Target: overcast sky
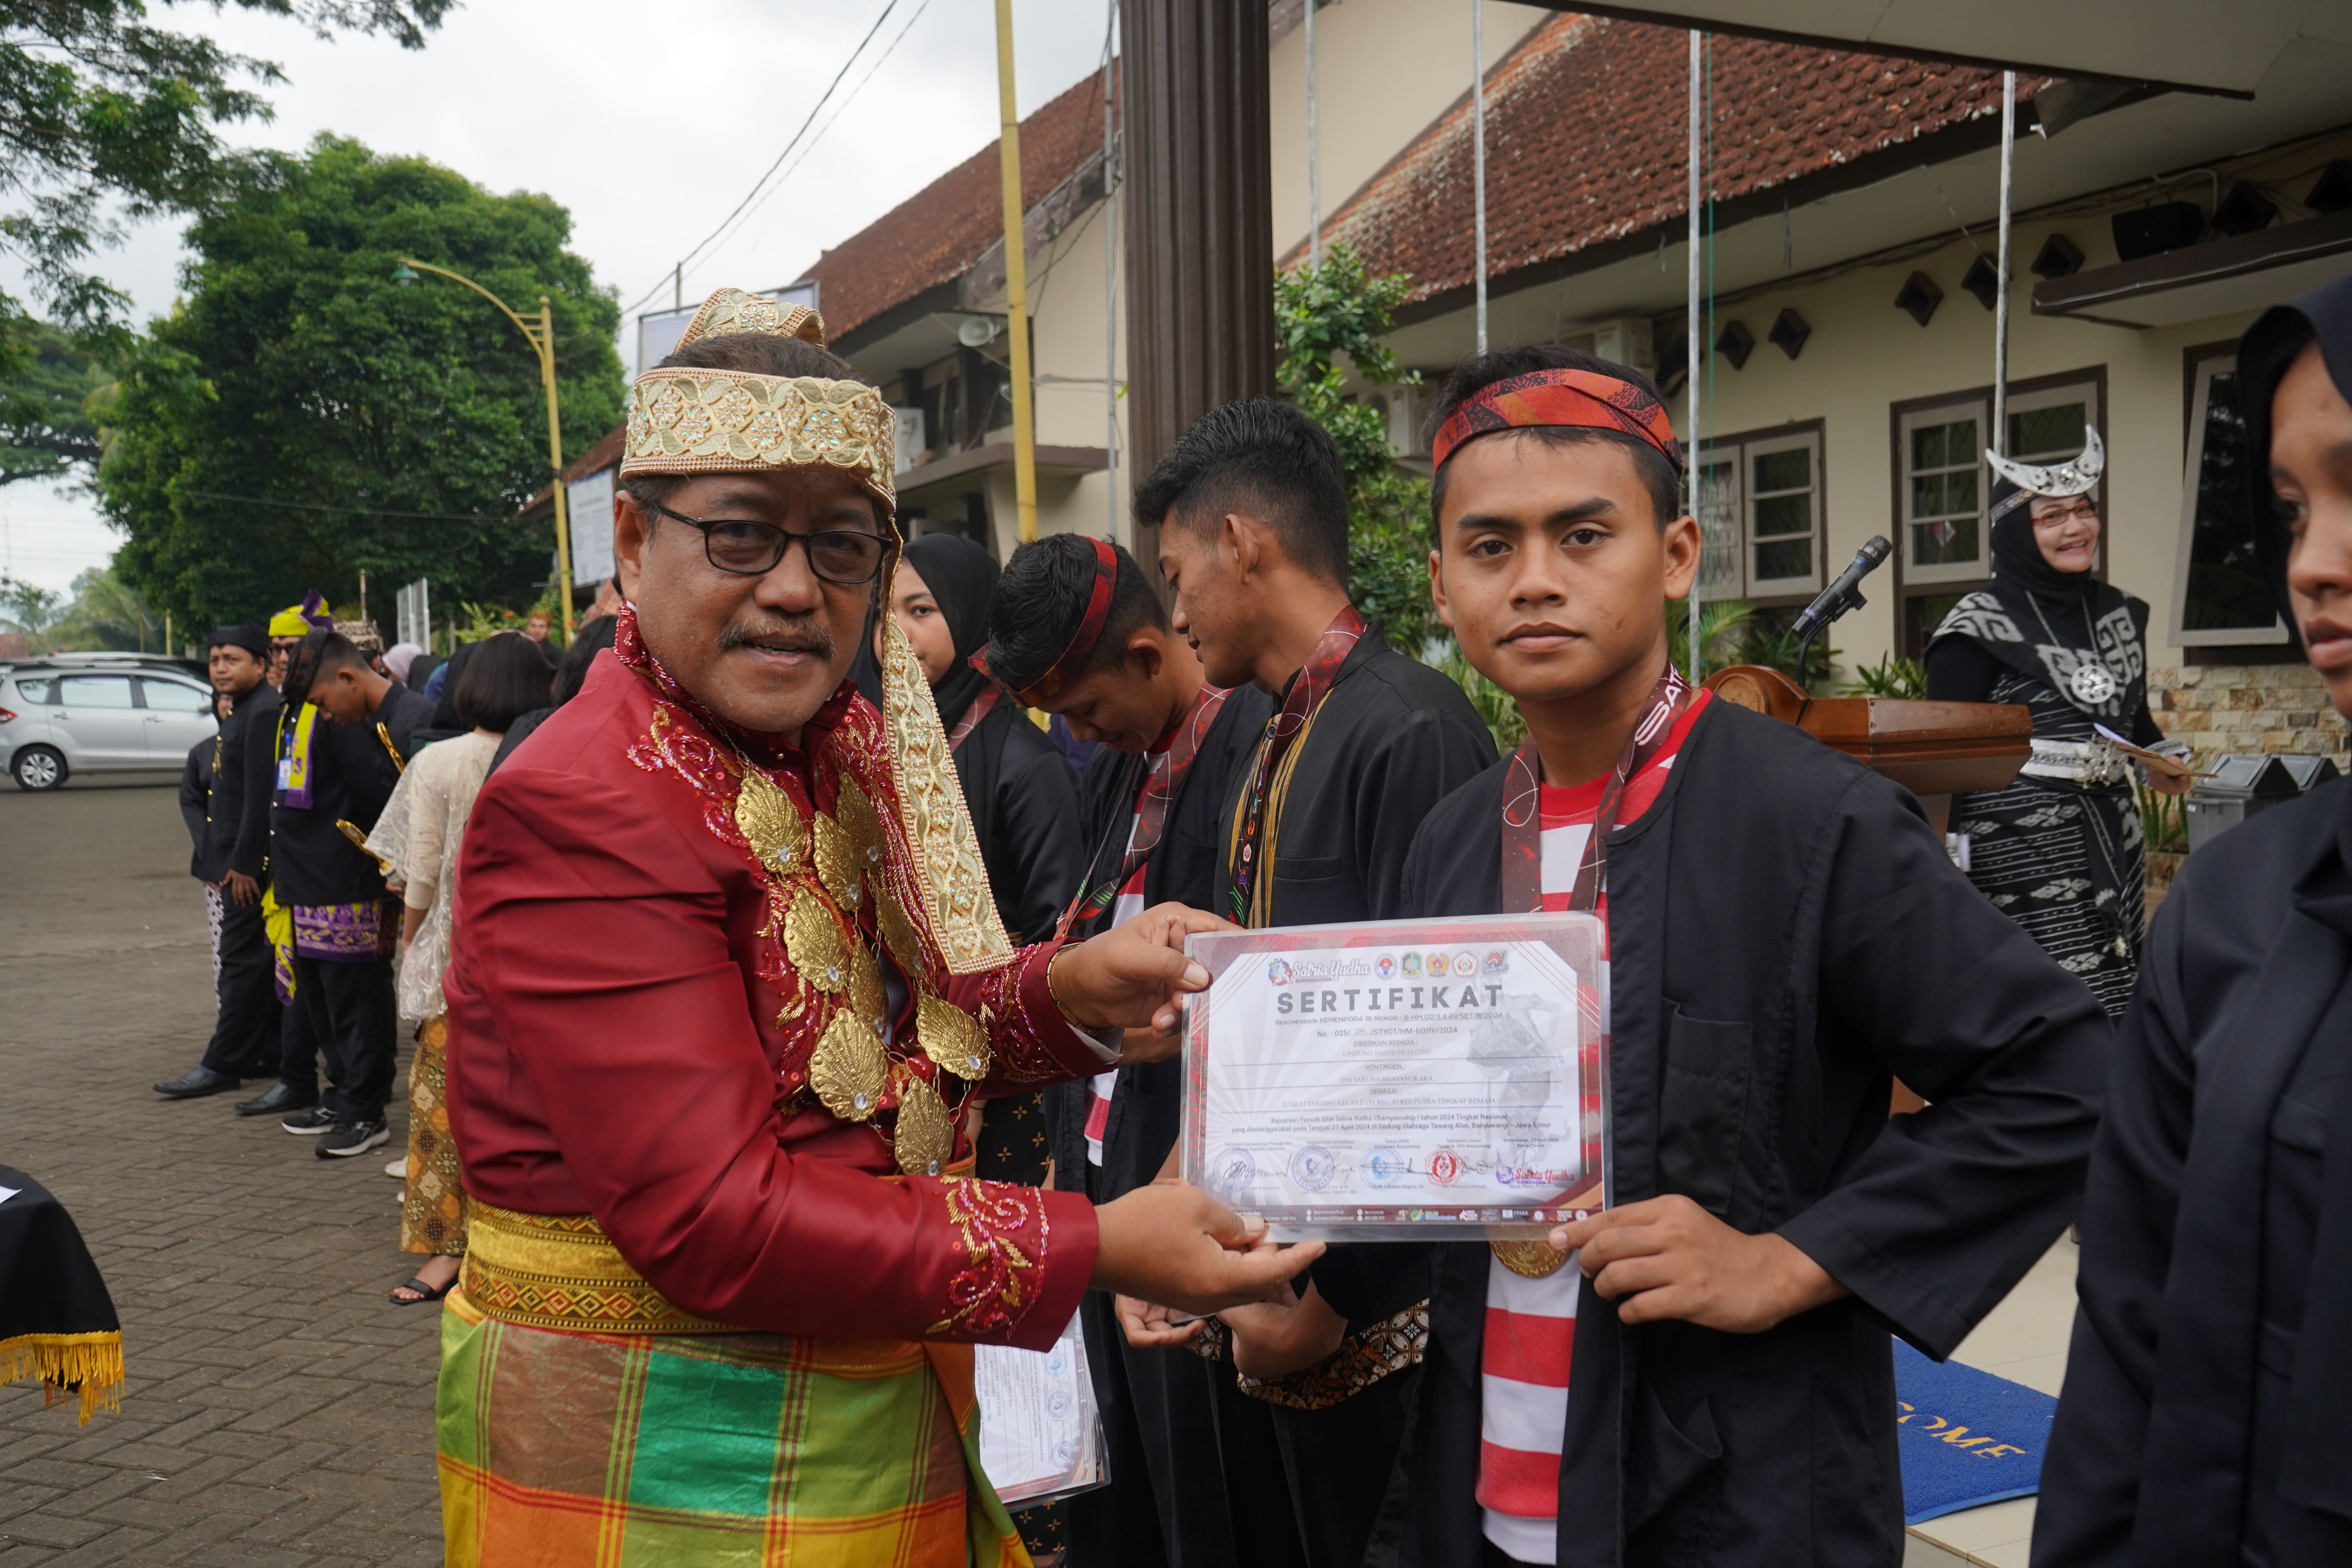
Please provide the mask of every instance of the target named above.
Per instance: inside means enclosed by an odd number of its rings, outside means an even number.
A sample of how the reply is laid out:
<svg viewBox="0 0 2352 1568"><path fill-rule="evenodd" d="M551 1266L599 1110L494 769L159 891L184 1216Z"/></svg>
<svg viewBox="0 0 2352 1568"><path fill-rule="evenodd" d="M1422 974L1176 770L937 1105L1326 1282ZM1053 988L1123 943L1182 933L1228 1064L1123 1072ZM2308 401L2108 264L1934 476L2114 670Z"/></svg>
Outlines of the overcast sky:
<svg viewBox="0 0 2352 1568"><path fill-rule="evenodd" d="M760 289L795 279L814 259L992 140L998 126L992 0L466 0L421 52L348 36L323 42L285 21L188 4L154 6L150 21L216 37L228 48L278 63L288 79L268 91L276 119L230 129L233 142L299 150L323 130L355 137L379 151L426 155L497 193L526 188L552 195L573 214L573 245L627 308L656 288L667 305L671 264L719 225L781 152L877 17L882 28L818 121L823 134L733 237L688 269L684 290L690 300L724 283ZM61 590L83 568L103 563L119 542L83 499L22 483L0 489L0 570ZM1023 115L1099 66L1110 0L1014 0L1019 106ZM170 306L182 258L176 225L152 225L95 265L132 297L142 320ZM0 262L9 290L23 294L14 268Z"/></svg>

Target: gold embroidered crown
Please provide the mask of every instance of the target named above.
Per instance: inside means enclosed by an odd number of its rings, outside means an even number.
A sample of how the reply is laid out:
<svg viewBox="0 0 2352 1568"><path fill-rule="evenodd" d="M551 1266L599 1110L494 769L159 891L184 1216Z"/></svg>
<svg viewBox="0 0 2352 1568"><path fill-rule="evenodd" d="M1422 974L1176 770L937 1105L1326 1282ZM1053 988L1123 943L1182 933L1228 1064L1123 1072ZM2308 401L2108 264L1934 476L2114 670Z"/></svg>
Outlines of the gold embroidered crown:
<svg viewBox="0 0 2352 1568"><path fill-rule="evenodd" d="M877 388L850 380L773 376L730 370L667 367L642 372L632 387L622 474L741 472L824 465L856 471L888 519L895 516L895 416ZM825 345L822 320L814 310L729 288L715 291L698 310L678 341L678 347L713 337L753 331Z"/></svg>

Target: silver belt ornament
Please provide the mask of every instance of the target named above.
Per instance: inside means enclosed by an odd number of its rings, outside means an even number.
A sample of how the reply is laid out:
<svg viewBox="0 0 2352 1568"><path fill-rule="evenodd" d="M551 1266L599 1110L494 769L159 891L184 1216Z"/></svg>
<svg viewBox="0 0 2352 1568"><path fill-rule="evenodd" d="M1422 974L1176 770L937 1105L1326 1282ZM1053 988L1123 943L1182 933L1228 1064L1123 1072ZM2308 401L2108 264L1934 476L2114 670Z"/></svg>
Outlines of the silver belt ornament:
<svg viewBox="0 0 2352 1568"><path fill-rule="evenodd" d="M2119 782L2126 776L2128 765L2123 753L2103 739L2083 742L2050 740L2038 737L2032 739L2030 757L2020 772L2026 776L2057 780L2090 786L2101 786Z"/></svg>

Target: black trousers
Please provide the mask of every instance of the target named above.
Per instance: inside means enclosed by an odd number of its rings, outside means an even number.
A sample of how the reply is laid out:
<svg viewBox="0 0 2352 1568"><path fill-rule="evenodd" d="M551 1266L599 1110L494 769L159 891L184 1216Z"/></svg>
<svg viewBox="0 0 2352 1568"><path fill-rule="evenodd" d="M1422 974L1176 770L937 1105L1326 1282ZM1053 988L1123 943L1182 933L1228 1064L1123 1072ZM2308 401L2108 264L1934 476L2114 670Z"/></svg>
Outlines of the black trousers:
<svg viewBox="0 0 2352 1568"><path fill-rule="evenodd" d="M278 1067L279 1080L290 1089L315 1099L320 1088L319 1060L320 1049L308 1013L298 1001L283 1004Z"/></svg>
<svg viewBox="0 0 2352 1568"><path fill-rule="evenodd" d="M1304 1568L1305 1562L1273 1423L1273 1407L1240 1393L1229 1361L1206 1361L1189 1349L1136 1349L1126 1344L1108 1294L1089 1290L1080 1307L1108 1452L1111 1485L1070 1500L1070 1563L1076 1568Z"/></svg>
<svg viewBox="0 0 2352 1568"><path fill-rule="evenodd" d="M306 1028L323 1054L330 1085L321 1102L340 1121L382 1121L394 1079L397 1021L393 967L389 959L358 963L310 959L297 953L293 961L296 981L295 1005L302 1011Z"/></svg>
<svg viewBox="0 0 2352 1568"><path fill-rule="evenodd" d="M1356 1568L1362 1563L1391 1481L1400 1444L1409 1428L1423 1369L1418 1365L1392 1373L1336 1406L1312 1411L1273 1406L1274 1426L1308 1568Z"/></svg>
<svg viewBox="0 0 2352 1568"><path fill-rule="evenodd" d="M215 1030L201 1062L207 1069L241 1079L267 1077L277 1068L280 1054L281 1007L276 995L272 955L260 904L241 905L225 898L222 915Z"/></svg>

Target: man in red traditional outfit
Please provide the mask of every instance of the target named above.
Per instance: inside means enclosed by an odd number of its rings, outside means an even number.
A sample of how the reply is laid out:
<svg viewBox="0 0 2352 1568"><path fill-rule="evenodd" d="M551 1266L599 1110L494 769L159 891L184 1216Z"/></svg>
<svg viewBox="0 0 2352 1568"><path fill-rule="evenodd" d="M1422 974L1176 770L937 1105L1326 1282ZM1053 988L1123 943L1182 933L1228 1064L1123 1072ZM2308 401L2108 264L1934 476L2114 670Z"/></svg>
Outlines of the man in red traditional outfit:
<svg viewBox="0 0 2352 1568"><path fill-rule="evenodd" d="M961 1111L971 1100L1105 1070L1123 1027L1154 1025L1172 1050L1172 992L1206 985L1180 944L1212 920L1168 905L1086 943L1011 949L1001 927L920 666L887 616L880 710L846 679L865 622L898 557L889 408L824 348L814 313L726 289L710 298L669 357L635 384L615 521L616 555L637 585L609 657L489 781L474 809L458 877L449 1000L448 1094L472 1225L462 1285L447 1299L436 1431L451 1564L1013 1563L1026 1558L979 1465L969 1343L1051 1344L1088 1285L1204 1310L1265 1298L1319 1248L1283 1249L1190 1186L1155 1184L1097 1208L1078 1194L965 1180Z"/></svg>

